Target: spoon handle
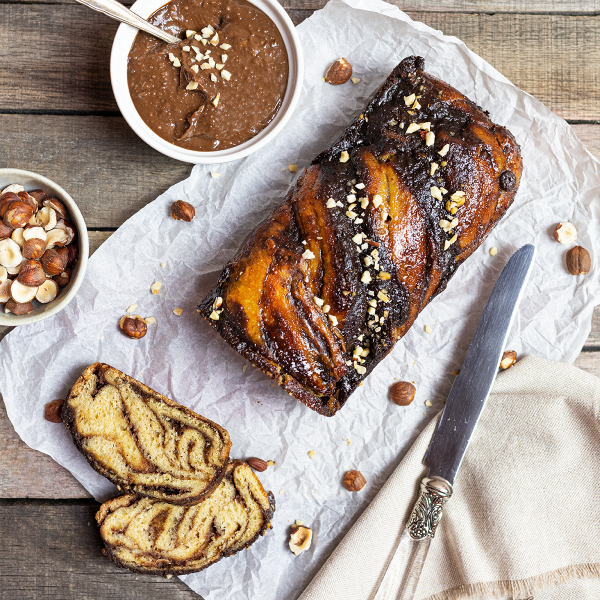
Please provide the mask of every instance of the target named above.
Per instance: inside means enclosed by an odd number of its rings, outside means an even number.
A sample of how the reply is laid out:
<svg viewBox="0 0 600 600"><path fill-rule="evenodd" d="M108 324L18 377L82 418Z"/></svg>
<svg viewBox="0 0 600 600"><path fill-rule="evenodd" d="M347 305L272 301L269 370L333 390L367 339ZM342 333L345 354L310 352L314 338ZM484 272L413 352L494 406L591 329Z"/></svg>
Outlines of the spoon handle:
<svg viewBox="0 0 600 600"><path fill-rule="evenodd" d="M115 0L75 0L78 2L108 16L146 32L168 43L180 43L180 39L156 27Z"/></svg>

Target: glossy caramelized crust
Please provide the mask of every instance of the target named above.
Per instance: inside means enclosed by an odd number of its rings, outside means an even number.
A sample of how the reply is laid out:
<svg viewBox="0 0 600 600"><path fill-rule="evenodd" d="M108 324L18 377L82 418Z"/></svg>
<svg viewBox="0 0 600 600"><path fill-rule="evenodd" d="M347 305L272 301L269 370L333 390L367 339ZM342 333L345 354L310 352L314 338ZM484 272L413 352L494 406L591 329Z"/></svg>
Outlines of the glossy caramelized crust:
<svg viewBox="0 0 600 600"><path fill-rule="evenodd" d="M293 396L321 414L331 416L409 328L426 304L443 289L460 264L479 246L513 202L522 172L519 146L508 130L491 122L489 115L452 87L423 71L423 58L412 56L400 62L367 107L330 148L318 156L298 181L284 203L248 238L239 253L223 270L217 284L198 309L228 343L274 379Z"/></svg>
<svg viewBox="0 0 600 600"><path fill-rule="evenodd" d="M231 461L228 466L225 476L211 496L195 506L183 507L147 498L138 498L132 495L116 498L103 504L96 516L106 551L111 560L120 566L136 572L154 574L183 574L199 571L224 557L232 555L249 546L271 527L270 522L275 509L274 497L271 492L266 492L257 477L246 463L239 461Z"/></svg>
<svg viewBox="0 0 600 600"><path fill-rule="evenodd" d="M211 493L219 484L226 470L231 444L227 431L218 425L169 399L121 372L105 364L95 363L86 369L73 388L63 406L61 415L77 446L93 468L120 488L141 495L182 505L196 503Z"/></svg>

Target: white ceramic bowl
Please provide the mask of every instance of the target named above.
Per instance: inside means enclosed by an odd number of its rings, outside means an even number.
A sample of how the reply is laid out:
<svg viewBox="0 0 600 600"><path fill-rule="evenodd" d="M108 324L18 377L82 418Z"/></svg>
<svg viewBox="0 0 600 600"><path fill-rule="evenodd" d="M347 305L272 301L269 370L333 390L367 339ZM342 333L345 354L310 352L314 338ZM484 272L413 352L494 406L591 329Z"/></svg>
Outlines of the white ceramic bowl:
<svg viewBox="0 0 600 600"><path fill-rule="evenodd" d="M112 87L119 109L128 123L141 139L158 151L173 158L186 162L198 164L216 164L236 160L246 156L262 147L275 137L283 128L296 107L302 88L304 65L301 45L292 21L277 0L250 0L254 5L265 13L275 24L281 33L288 55L289 69L288 84L282 105L271 123L257 135L243 144L224 150L204 152L186 149L167 142L151 130L142 119L135 108L129 92L127 76L127 58L138 30L126 24L121 24L118 29L112 46L110 70ZM166 4L165 0L138 0L132 6L130 10L147 19L157 10Z"/></svg>
<svg viewBox="0 0 600 600"><path fill-rule="evenodd" d="M21 184L28 192L37 189L41 189L64 203L70 214L70 220L76 226L77 236L74 242L79 244L79 257L68 285L61 289L59 294L55 300L46 304L41 304L34 300L34 310L26 315L14 315L0 310L0 325L7 326L23 325L42 320L59 312L69 303L76 293L84 279L89 253L89 244L87 228L81 213L71 196L61 187L49 179L33 172L18 169L2 168L0 172L0 191L11 184Z"/></svg>

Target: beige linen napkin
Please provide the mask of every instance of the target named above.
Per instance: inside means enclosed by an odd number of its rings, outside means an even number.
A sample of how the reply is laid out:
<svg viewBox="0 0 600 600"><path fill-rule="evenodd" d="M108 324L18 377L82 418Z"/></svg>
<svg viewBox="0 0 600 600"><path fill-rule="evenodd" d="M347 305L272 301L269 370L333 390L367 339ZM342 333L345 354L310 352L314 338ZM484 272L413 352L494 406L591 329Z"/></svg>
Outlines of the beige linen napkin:
<svg viewBox="0 0 600 600"><path fill-rule="evenodd" d="M498 376L467 453L431 548L416 593L416 600L443 600L497 598L548 600L600 599L600 379L571 366L529 356ZM301 596L299 600L371 600L416 499L421 478L426 474L422 460L438 419L427 426L371 504L365 510Z"/></svg>

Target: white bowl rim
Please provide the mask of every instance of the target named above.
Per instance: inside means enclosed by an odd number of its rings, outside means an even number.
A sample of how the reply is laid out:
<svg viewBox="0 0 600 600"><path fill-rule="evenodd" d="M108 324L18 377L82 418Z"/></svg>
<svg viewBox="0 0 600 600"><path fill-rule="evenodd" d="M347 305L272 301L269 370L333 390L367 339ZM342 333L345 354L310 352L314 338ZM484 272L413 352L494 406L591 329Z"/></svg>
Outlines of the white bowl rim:
<svg viewBox="0 0 600 600"><path fill-rule="evenodd" d="M39 183L39 187L45 191L50 191L65 203L76 226L79 237L79 251L77 272L75 278L69 282L66 293L62 293L53 301L25 315L16 315L0 312L0 326L19 326L33 323L47 318L59 312L68 305L79 289L85 277L89 253L89 239L86 225L80 210L71 196L58 184L46 177L32 171L12 168L0 168L0 176L9 175L15 178L14 183L19 183L17 177L34 179Z"/></svg>
<svg viewBox="0 0 600 600"><path fill-rule="evenodd" d="M281 131L291 116L298 102L302 89L304 66L302 47L296 30L289 16L277 0L248 0L254 5L268 15L281 33L288 56L289 71L287 89L281 106L275 117L268 126L248 141L230 149L204 152L185 149L170 143L163 139L148 127L136 110L130 95L127 79L127 57L138 30L131 26L122 23L117 30L112 47L110 64L111 84L117 104L123 116L129 125L140 138L156 150L172 158L185 162L197 164L218 164L240 159L263 147ZM145 19L169 2L164 0L137 0L130 8Z"/></svg>

